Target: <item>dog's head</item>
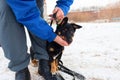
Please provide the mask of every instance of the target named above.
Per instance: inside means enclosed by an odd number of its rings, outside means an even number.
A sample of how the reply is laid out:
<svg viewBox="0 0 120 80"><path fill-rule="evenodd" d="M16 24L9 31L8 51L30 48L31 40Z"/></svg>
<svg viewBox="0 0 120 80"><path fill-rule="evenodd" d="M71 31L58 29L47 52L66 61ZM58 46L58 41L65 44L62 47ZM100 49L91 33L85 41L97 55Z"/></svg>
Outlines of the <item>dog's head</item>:
<svg viewBox="0 0 120 80"><path fill-rule="evenodd" d="M67 41L68 45L69 44L73 41L73 37L76 30L77 29L81 28L83 27L74 23L68 23L68 18L66 16L61 22L61 23L57 25L56 34L58 34L63 40Z"/></svg>
<svg viewBox="0 0 120 80"><path fill-rule="evenodd" d="M55 33L61 37L63 39L69 44L73 41L74 34L77 28L78 30L79 28L83 27L74 23L68 23L68 19L66 16L61 22L61 23L57 25L57 29L56 29ZM54 56L55 56L60 53L64 50L64 47L60 45L55 42L50 42L52 43L48 43L47 48L48 53L53 57Z"/></svg>

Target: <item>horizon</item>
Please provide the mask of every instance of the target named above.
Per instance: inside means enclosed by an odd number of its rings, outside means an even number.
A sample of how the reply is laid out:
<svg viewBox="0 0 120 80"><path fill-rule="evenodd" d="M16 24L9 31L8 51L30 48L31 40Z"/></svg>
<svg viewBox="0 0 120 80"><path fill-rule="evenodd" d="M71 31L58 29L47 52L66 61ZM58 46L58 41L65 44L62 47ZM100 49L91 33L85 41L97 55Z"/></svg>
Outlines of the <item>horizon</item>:
<svg viewBox="0 0 120 80"><path fill-rule="evenodd" d="M93 6L104 7L109 4L114 3L118 1L120 1L120 0L74 0L74 1L70 8L70 12L72 10L78 9L82 8L81 9L85 7L92 7ZM46 0L47 6L47 14L51 14L53 9L54 9L55 4L56 6L56 1L58 0L49 1L51 0ZM81 3L78 5L76 4ZM104 2L103 3L103 1L104 1ZM52 5L51 6L51 4L52 4ZM77 5L77 6L76 7L76 5Z"/></svg>

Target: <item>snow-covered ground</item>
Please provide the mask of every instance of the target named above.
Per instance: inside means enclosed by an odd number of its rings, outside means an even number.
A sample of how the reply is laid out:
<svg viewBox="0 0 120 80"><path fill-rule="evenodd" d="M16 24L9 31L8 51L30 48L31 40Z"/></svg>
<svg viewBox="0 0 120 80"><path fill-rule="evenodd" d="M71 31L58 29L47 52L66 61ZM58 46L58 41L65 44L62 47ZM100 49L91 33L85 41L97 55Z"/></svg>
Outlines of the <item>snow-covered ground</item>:
<svg viewBox="0 0 120 80"><path fill-rule="evenodd" d="M86 77L86 80L120 80L120 23L78 23L84 27L76 31L73 43L70 46L66 47L65 48L62 59L64 63L64 65L68 67L73 70L82 74ZM8 62L9 62L4 56L2 49L0 47L0 79L3 80L14 80L14 72L11 72L7 67ZM37 74L37 67L32 67L30 63L29 68L31 73L32 79L33 80L42 80L43 78ZM66 79L66 80L70 80L70 77L66 75L67 76L63 75ZM28 45L29 47L30 43L28 40Z"/></svg>

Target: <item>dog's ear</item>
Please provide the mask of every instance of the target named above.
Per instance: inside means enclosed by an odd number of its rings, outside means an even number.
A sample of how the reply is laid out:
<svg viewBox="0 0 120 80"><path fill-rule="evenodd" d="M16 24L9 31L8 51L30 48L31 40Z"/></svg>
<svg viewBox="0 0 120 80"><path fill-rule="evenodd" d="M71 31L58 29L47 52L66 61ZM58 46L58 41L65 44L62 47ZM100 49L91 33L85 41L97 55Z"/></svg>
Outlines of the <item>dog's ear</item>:
<svg viewBox="0 0 120 80"><path fill-rule="evenodd" d="M76 29L82 28L83 27L79 25L74 23L71 23L72 26Z"/></svg>
<svg viewBox="0 0 120 80"><path fill-rule="evenodd" d="M68 17L64 17L64 18L59 25L61 26L65 26L63 25L67 24L68 20Z"/></svg>

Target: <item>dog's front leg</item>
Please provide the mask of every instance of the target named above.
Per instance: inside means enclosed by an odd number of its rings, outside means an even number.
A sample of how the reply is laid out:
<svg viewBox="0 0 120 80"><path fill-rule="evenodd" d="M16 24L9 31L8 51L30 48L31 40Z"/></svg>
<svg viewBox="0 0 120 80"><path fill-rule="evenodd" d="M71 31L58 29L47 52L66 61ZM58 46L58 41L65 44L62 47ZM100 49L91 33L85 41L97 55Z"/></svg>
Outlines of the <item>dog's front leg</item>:
<svg viewBox="0 0 120 80"><path fill-rule="evenodd" d="M51 71L53 74L57 72L58 70L58 61L59 60L55 59L51 62Z"/></svg>

